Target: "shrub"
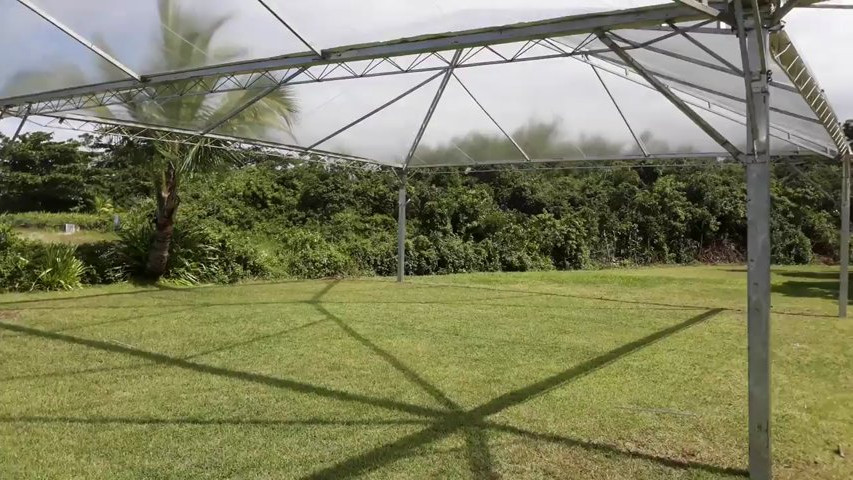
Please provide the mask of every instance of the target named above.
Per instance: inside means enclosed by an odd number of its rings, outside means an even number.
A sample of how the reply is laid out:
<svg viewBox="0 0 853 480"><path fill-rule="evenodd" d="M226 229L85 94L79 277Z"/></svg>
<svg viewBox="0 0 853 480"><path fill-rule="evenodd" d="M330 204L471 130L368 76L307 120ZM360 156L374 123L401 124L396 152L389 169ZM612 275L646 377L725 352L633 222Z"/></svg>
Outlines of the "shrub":
<svg viewBox="0 0 853 480"><path fill-rule="evenodd" d="M83 283L88 284L107 284L125 280L127 278L126 271L124 264L120 259L118 252L121 244L117 241L105 241L99 242L77 245L76 255L86 267L83 277Z"/></svg>
<svg viewBox="0 0 853 480"><path fill-rule="evenodd" d="M438 270L438 253L430 239L423 235L418 235L410 240L406 240L406 246L405 269L407 273L417 275L428 275L434 273Z"/></svg>
<svg viewBox="0 0 853 480"><path fill-rule="evenodd" d="M169 262L165 278L178 280L187 283L231 283L246 278L264 278L281 271L280 262L276 255L261 247L256 239L235 232L217 221L195 217L193 211L188 209L187 214L176 223L170 248ZM112 280L144 276L150 249L155 231L149 215L145 215L144 210L131 215L119 235L119 240L110 249L106 245L95 248L107 264L111 263L112 267L101 269L101 278Z"/></svg>
<svg viewBox="0 0 853 480"><path fill-rule="evenodd" d="M319 233L302 229L297 229L287 233L284 238L284 258L287 272L292 276L299 278L322 278L346 275L357 273L357 269L352 260L336 246L326 241Z"/></svg>
<svg viewBox="0 0 853 480"><path fill-rule="evenodd" d="M0 290L7 291L51 290L70 290L81 286L87 270L86 266L76 255L76 247L58 244L45 244L23 240L13 232L9 226L0 226Z"/></svg>
<svg viewBox="0 0 853 480"><path fill-rule="evenodd" d="M24 248L26 244L9 226L0 224L0 291L14 291L23 289L27 276L29 260L24 255Z"/></svg>
<svg viewBox="0 0 853 480"><path fill-rule="evenodd" d="M777 222L771 230L771 261L775 264L787 265L790 264L806 264L811 262L812 258L812 244L809 238L800 230L784 223Z"/></svg>
<svg viewBox="0 0 853 480"><path fill-rule="evenodd" d="M586 242L585 233L577 219L571 216L557 219L549 213L543 213L533 217L528 229L535 238L539 246L539 253L552 260L553 266L559 269L581 269L587 266L589 262L589 249Z"/></svg>
<svg viewBox="0 0 853 480"><path fill-rule="evenodd" d="M372 237L349 240L340 246L340 250L351 259L353 265L359 274L387 276L395 274L397 267L397 259L396 238L392 234L383 236L376 235Z"/></svg>
<svg viewBox="0 0 853 480"><path fill-rule="evenodd" d="M29 262L30 274L35 276L30 290L40 289L49 290L69 290L81 287L83 278L87 269L82 261L76 257L76 247L58 244L46 244L41 249L36 249L37 255Z"/></svg>
<svg viewBox="0 0 853 480"><path fill-rule="evenodd" d="M246 278L266 278L274 269L274 258L266 254L250 240L236 234L214 221L194 223L187 222L176 227L171 248L168 277L191 283L231 283Z"/></svg>

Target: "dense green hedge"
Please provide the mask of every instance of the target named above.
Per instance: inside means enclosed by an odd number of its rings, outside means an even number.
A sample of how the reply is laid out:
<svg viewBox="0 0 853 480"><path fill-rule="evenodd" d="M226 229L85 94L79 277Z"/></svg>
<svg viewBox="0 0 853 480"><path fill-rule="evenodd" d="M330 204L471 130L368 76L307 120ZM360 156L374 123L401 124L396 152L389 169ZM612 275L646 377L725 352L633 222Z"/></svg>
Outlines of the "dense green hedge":
<svg viewBox="0 0 853 480"><path fill-rule="evenodd" d="M665 166L616 167L609 170L521 171L506 167L482 171L420 171L409 176L408 197L407 273L421 275L479 271L517 271L704 261L742 262L746 235L744 173L740 166L688 167L676 159ZM295 164L250 154L246 164L186 177L181 185L181 197L167 278L185 282L231 282L246 278L321 277L348 275L393 275L396 269L397 176L387 169ZM141 174L133 164L134 155L148 154L125 147L89 161L91 155L76 155L74 163L87 192L113 192L108 202L122 211L123 224L118 241L79 246L71 255L82 263L81 283L107 283L137 277L143 272L152 235L153 201L142 195ZM780 264L807 263L817 257L833 259L837 254L840 177L839 166L815 159L794 169L783 164L774 166L772 223L773 261ZM91 230L112 230L111 215L105 214L57 213L11 213L0 217L5 243L0 244L0 289L63 288L63 282L52 281L46 269L76 271L65 250L42 247L15 237L7 227L56 228L69 221ZM43 143L29 148L48 149L48 153L26 153L9 168L30 172L46 168L25 163L70 150ZM15 187L4 193L14 206L27 203L15 176L5 175L0 161L0 180ZM71 204L76 200L56 191L55 205ZM83 203L100 204L95 197ZM83 169L78 162L92 161Z"/></svg>

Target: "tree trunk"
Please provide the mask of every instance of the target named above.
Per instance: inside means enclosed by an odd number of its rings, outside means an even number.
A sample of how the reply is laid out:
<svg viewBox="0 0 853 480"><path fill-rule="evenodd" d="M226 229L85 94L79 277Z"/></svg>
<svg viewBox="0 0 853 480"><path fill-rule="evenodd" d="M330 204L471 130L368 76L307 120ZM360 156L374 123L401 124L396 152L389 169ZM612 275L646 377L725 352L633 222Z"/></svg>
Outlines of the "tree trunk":
<svg viewBox="0 0 853 480"><path fill-rule="evenodd" d="M173 164L169 163L162 183L157 194L157 208L155 222L155 237L150 249L146 269L147 276L153 280L157 280L165 274L168 266L169 252L174 230L175 217L180 201L177 190L178 189L177 172Z"/></svg>

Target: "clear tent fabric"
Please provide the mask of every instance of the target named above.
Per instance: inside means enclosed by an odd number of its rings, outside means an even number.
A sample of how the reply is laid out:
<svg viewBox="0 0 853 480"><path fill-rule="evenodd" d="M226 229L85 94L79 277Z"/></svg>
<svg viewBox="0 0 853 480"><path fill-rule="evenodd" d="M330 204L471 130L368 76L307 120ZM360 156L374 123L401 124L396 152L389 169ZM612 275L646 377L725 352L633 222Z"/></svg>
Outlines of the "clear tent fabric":
<svg viewBox="0 0 853 480"><path fill-rule="evenodd" d="M94 122L169 130L190 135L204 134L303 151L317 151L389 166L425 167L674 155L727 155L726 151L593 35L584 34L461 49L455 70L446 74L455 52L451 50L311 66L304 70L285 67L230 76L214 75L142 89L112 102L84 102L36 111L30 120L58 127L58 120L78 121L93 129ZM354 44L647 6L673 4L669 1L591 1L567 2L555 0L372 0L363 2L268 0L142 0L117 4L106 0L0 0L0 42L9 47L0 51L0 106L22 96L118 81L258 59L277 58ZM734 34L706 33L696 21L680 24L681 34L663 29L620 29L609 32L613 39L735 145L746 149L745 90L738 40ZM810 152L831 156L838 145L780 65L772 63L771 153L780 155ZM239 111L240 106L265 93L291 98L298 110L292 121L253 127L252 117L275 104L260 99L251 110ZM447 84L428 122L424 120L445 79ZM79 36L76 40L60 27Z"/></svg>

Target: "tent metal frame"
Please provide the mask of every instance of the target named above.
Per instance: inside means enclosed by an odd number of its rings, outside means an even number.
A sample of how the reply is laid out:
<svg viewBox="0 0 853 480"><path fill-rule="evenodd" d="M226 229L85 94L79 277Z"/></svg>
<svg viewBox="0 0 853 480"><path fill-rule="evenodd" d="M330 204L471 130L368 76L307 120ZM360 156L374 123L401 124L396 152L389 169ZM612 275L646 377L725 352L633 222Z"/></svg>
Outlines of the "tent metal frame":
<svg viewBox="0 0 853 480"><path fill-rule="evenodd" d="M98 124L103 133L178 142L203 135L297 159L318 158L327 161L350 161L392 167L367 158L318 150L320 145L440 77L439 86L403 163L396 166L400 181L398 196L398 281L405 277L406 182L416 150L449 82L455 79L479 108L518 149L527 165L560 162L568 160L531 158L456 75L458 69L568 57L591 66L643 154L606 158L586 158L580 161L648 160L658 158L691 158L719 156L693 153L657 155L648 152L604 82L601 71L641 84L660 93L726 151L729 158L746 166L748 242L748 304L749 472L753 480L772 479L770 420L770 190L771 138L779 138L804 150L781 154L785 156L812 153L840 160L843 166L842 194L841 261L839 316L846 316L850 230L851 149L832 107L781 26L786 15L796 8L846 8L813 0L675 0L667 4L331 48L318 50L264 0L257 2L308 48L307 52L142 76L27 0L17 1L127 75L127 79L0 99L0 114L22 118L13 140L18 136L25 122L46 119L42 126L79 129ZM432 73L429 78L308 147L217 134L215 130L282 86L403 74ZM83 115L78 111L142 101L161 101L197 95L255 90L259 93L214 124L192 130ZM644 50L744 79L745 99L689 82L646 67L631 52ZM692 33L737 35L743 65L734 65L693 37ZM820 125L834 141L834 148L770 122L771 112ZM747 151L743 151L698 114L702 110L743 124L747 131ZM771 87L800 94L817 119L770 106ZM676 36L686 38L717 62L701 60L661 48L660 41ZM636 42L619 35L618 30L641 29L661 33L650 41ZM690 92L699 91L744 105L746 113L696 95ZM792 84L774 81L768 76L771 59L781 67ZM587 34L581 45L565 45L560 37ZM512 56L499 53L495 45L519 44ZM605 48L587 48L596 38ZM480 162L491 165L514 162Z"/></svg>

